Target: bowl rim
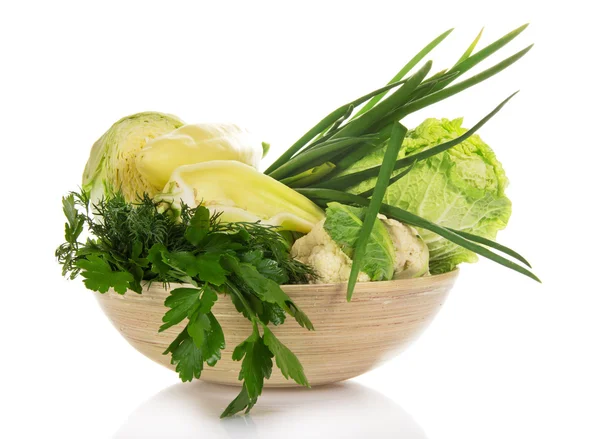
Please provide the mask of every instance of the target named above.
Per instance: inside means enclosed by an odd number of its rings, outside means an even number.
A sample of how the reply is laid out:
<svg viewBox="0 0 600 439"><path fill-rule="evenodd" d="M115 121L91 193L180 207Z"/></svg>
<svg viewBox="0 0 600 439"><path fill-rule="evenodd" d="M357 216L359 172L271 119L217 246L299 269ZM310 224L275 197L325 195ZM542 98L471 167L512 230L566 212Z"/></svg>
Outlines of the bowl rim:
<svg viewBox="0 0 600 439"><path fill-rule="evenodd" d="M440 284L454 283L459 274L460 270L457 266L451 271L445 273L419 277L420 278L400 279L381 281L357 282L355 287L355 291L368 291L374 288L379 289L399 289L406 290L414 288L423 288L431 285ZM347 282L339 282L337 283L305 284L284 284L280 285L284 291L298 293L308 293L321 290L338 291L346 290ZM144 288L144 291L160 286L161 290L169 291L177 288L189 286L195 288L192 284L186 283L171 282L165 287L160 283L154 283Z"/></svg>
<svg viewBox="0 0 600 439"><path fill-rule="evenodd" d="M401 286L399 285L417 287L433 283L448 281L454 281L457 277L460 270L456 267L451 271L444 273L426 276L422 276L417 278L401 279L395 279L384 281L356 282L355 291L358 290L368 289L377 286L386 287ZM340 282L336 283L301 284L282 284L281 287L285 287L285 290L300 290L326 288L328 289L344 287L347 285L347 282Z"/></svg>

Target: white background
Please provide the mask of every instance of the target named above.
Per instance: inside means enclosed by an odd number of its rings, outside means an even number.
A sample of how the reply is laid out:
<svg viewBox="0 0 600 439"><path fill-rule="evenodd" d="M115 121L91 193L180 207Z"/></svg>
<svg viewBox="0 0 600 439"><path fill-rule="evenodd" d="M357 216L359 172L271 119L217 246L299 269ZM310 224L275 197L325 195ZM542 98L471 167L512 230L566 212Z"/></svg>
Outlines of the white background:
<svg viewBox="0 0 600 439"><path fill-rule="evenodd" d="M466 2L458 1L412 2L157 2L5 1L0 8L0 180L3 191L0 218L2 283L0 421L0 437L101 438L116 437L368 437L397 437L400 430L409 438L598 438L600 402L598 240L599 163L597 61L599 35L591 1L547 2ZM219 423L216 417L232 390L197 385L177 385L176 375L141 356L117 334L82 283L63 280L52 253L62 238L63 221L59 197L77 187L91 144L119 117L147 109L173 113L190 122L231 121L247 127L272 144L271 159L333 108L383 84L421 47L450 26L457 29L431 56L438 69L452 64L484 25L483 45L525 22L532 24L521 36L493 58L499 60L534 42L536 47L521 61L490 81L406 120L411 127L426 117L463 117L471 125L517 88L522 91L481 133L507 169L514 215L499 240L525 254L544 283L540 285L487 261L463 267L459 280L435 322L411 349L386 365L345 385L311 394L266 392L251 418ZM269 406L287 408L269 417Z"/></svg>

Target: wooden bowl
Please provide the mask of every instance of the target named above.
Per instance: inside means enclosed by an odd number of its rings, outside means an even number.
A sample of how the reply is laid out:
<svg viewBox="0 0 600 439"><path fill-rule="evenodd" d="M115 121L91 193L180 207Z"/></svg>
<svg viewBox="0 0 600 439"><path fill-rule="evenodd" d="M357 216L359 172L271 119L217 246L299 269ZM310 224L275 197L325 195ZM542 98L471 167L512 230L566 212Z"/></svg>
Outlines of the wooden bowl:
<svg viewBox="0 0 600 439"><path fill-rule="evenodd" d="M357 283L351 303L346 302L346 284L298 285L286 285L281 287L309 317L315 326L315 332L300 327L290 316L283 325L272 328L275 335L297 355L312 386L342 381L361 375L401 352L427 327L442 305L458 274L458 270L449 273L415 279ZM172 369L170 355L161 355L183 328L183 323L161 333L157 333L165 312L164 301L169 293L158 283L139 295L131 291L122 296L113 291L96 295L104 312L116 328L135 349L156 362ZM212 310L223 328L226 344L221 360L213 367L205 366L200 379L210 382L233 385L242 385L238 378L241 363L231 360L232 349L251 334L251 324L237 312L228 297L220 295ZM284 378L274 364L272 377L264 384L268 387L293 387L295 383Z"/></svg>

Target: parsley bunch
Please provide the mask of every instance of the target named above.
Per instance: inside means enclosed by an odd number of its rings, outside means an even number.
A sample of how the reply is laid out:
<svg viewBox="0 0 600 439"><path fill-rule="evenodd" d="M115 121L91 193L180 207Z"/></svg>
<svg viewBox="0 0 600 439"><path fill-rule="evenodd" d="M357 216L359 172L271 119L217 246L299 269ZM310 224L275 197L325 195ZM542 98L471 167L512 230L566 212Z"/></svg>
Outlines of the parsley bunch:
<svg viewBox="0 0 600 439"><path fill-rule="evenodd" d="M252 334L233 351L233 359L241 362L240 380L244 381L241 392L223 412L222 418L252 408L261 394L264 382L272 374L273 358L283 375L305 386L309 385L302 366L296 356L278 340L268 326L283 324L287 315L292 316L303 328L314 329L309 319L279 286L288 283L306 283L308 276L315 275L310 268L289 256L289 244L275 227L254 223L220 223L218 214L211 214L203 205L193 209L183 205L179 216L145 195L136 203L128 203L120 192L92 207L86 192L72 193L63 198L63 210L67 220L65 227L65 242L56 249L56 256L63 269L63 274L71 279L82 276L88 289L104 293L111 289L121 294L131 291L142 294L144 285L154 282L188 284L172 290L164 305L170 309L165 314L159 332L185 321L186 326L163 354L169 354L182 381L200 378L204 365L213 366L217 363L225 346L225 338L221 327L211 310L220 292L230 297L237 310L253 323ZM88 240L80 241L85 228L89 234Z"/></svg>

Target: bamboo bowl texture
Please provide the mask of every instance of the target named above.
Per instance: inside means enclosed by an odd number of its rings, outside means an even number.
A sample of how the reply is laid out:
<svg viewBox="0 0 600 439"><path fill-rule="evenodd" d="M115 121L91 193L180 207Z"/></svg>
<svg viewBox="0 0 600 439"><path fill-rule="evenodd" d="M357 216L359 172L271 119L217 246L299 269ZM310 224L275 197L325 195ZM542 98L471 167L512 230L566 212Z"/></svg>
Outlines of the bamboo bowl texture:
<svg viewBox="0 0 600 439"><path fill-rule="evenodd" d="M457 270L449 273L415 279L357 283L351 303L346 302L346 284L300 285L288 285L281 287L309 317L315 326L315 331L309 331L299 326L292 317L288 317L283 325L272 327L274 334L297 355L304 367L307 378L312 386L338 382L361 375L398 354L420 335L433 319L442 305L458 274ZM160 285L154 285L140 295L129 291L123 296L111 291L96 296L104 312L123 337L138 351L154 361L171 369L170 355L161 355L183 328L183 324L171 328L162 333L157 333L165 312L164 301L169 293ZM225 335L226 347L222 353L222 359L213 367L205 366L201 376L203 381L240 386L238 379L240 364L231 359L232 349L251 334L251 324L238 313L228 297L220 295L212 310L221 325ZM285 380L274 363L272 377L264 383L268 387L294 387L296 382ZM172 289L181 286L173 284Z"/></svg>

